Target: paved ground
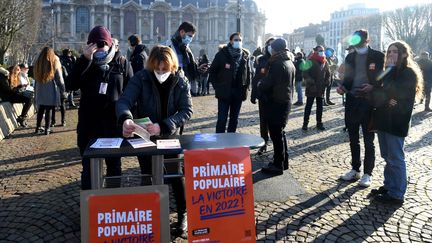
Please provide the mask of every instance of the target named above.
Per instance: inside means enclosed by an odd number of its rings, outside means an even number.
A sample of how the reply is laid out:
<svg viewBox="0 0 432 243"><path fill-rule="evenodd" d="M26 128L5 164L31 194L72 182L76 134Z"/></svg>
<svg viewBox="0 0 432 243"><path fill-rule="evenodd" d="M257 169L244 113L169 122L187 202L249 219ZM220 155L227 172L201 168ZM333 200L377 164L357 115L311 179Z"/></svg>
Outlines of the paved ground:
<svg viewBox="0 0 432 243"><path fill-rule="evenodd" d="M303 107L295 107L292 112L287 129L289 142L290 158L290 173L279 177L256 180L256 190L263 190L262 183L279 184L266 190L270 193L286 184L297 183L298 189L277 200L263 201L266 197L259 197L255 204L255 212L258 242L301 242L305 241L330 242L432 242L432 173L430 169L432 165L432 113L424 113L419 106L415 112L410 135L407 139L406 154L408 163L409 181L405 204L400 208L372 203L366 197L370 189L359 188L356 183L342 183L336 179L350 167L350 155L347 134L343 132L343 109L340 98L336 97L337 105L324 108L324 124L327 130L319 133L315 128L314 117L312 116L309 132L301 132ZM79 191L80 160L76 146L76 110L69 110L67 114L67 126L55 128L55 133L48 136L33 134L34 128L16 130L10 138L0 141L0 242L80 242ZM186 125L186 133L205 132L214 132L216 118L216 101L213 96L194 97L194 115L192 121ZM259 122L256 106L245 101L241 114L239 132L259 134ZM372 188L380 186L383 179L383 161L379 156L379 150L377 147L377 161L373 176ZM272 150L262 156L257 156L255 151L251 151L256 178L260 178L258 168L271 159ZM126 174L137 174L137 162L133 159L127 159L123 165ZM174 242L187 242L178 237ZM35 120L30 120L31 126L35 127Z"/></svg>

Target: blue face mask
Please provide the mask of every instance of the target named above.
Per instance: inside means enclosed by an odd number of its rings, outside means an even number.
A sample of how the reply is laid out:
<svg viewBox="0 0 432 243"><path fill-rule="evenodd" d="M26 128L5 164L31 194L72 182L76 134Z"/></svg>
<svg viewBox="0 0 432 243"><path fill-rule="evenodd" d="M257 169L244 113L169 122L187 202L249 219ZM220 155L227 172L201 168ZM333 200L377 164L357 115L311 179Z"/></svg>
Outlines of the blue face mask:
<svg viewBox="0 0 432 243"><path fill-rule="evenodd" d="M192 42L193 39L194 38L188 35L184 35L186 36L182 38L182 43L187 46L188 45Z"/></svg>
<svg viewBox="0 0 432 243"><path fill-rule="evenodd" d="M232 45L233 47L233 48L237 49L241 49L242 47L242 42L240 41L234 41Z"/></svg>
<svg viewBox="0 0 432 243"><path fill-rule="evenodd" d="M106 51L97 51L94 53L94 57L97 59L103 59L107 57L108 56L108 52Z"/></svg>

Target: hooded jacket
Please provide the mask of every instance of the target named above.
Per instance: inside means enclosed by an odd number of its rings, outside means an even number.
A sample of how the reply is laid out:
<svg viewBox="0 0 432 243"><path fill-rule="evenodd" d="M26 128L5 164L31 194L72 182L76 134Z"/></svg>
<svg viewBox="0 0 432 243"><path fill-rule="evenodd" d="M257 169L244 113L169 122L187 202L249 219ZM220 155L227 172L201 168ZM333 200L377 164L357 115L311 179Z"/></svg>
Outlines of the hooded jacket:
<svg viewBox="0 0 432 243"><path fill-rule="evenodd" d="M148 57L146 48L147 49L145 45L141 44L137 45L136 45L130 57L130 61L134 74L140 71L145 68L146 60L147 62Z"/></svg>

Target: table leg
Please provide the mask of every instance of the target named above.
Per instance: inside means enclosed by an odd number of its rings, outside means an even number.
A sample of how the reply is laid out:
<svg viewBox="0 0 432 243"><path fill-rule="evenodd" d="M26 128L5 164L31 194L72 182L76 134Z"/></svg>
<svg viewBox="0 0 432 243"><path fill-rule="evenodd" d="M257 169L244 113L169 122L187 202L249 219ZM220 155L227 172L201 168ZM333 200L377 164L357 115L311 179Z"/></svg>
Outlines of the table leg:
<svg viewBox="0 0 432 243"><path fill-rule="evenodd" d="M153 155L152 158L152 179L153 185L160 185L164 183L164 176L163 164L164 156L162 155Z"/></svg>
<svg viewBox="0 0 432 243"><path fill-rule="evenodd" d="M91 188L94 189L98 189L102 188L103 178L103 159L101 158L91 158L90 161L90 166L91 184Z"/></svg>

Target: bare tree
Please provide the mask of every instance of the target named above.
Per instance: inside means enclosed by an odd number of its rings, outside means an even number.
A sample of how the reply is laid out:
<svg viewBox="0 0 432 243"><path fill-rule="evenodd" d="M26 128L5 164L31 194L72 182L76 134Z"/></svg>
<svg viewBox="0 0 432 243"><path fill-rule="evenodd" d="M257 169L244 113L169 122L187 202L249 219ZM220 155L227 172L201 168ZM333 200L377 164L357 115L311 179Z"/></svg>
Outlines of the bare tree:
<svg viewBox="0 0 432 243"><path fill-rule="evenodd" d="M430 37L430 33L428 34L428 28L430 28L431 19L432 11L432 4L427 4L429 5L425 5L408 7L385 13L383 17L383 21L385 33L390 39L395 40L402 40L408 43L413 49L413 50L418 51L423 47L428 43L426 43Z"/></svg>
<svg viewBox="0 0 432 243"><path fill-rule="evenodd" d="M22 56L23 60L28 54L24 53L29 50L36 37L39 28L39 24L41 13L41 0L0 0L0 64L4 64L4 59L6 54L11 47L12 43L16 41L20 37L18 42L22 42L20 48L14 48L14 50L23 51Z"/></svg>

